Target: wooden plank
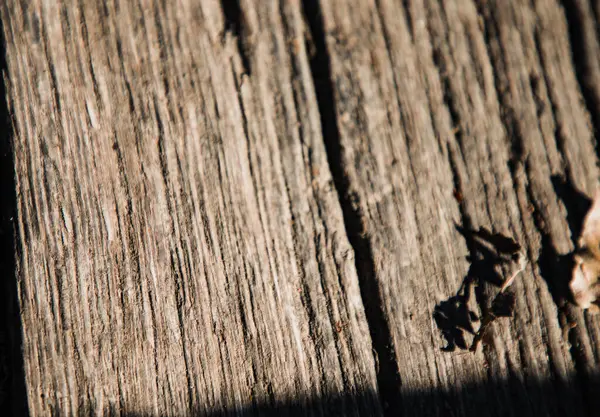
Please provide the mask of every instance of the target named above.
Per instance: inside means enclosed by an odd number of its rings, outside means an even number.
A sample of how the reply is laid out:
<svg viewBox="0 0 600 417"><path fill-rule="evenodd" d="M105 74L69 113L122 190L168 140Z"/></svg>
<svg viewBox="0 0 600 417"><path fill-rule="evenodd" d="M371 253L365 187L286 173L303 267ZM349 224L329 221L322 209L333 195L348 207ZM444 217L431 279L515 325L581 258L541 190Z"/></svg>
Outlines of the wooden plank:
<svg viewBox="0 0 600 417"><path fill-rule="evenodd" d="M360 279L376 281L376 296L381 298L401 384L396 390L382 390L383 399L408 415L438 415L451 409L456 415L583 415L596 409L594 372L598 365L598 319L565 303L569 271L568 255L577 236L573 223L585 214L586 198L597 184L597 158L590 126L574 71L564 13L557 1L475 2L464 0L394 2L365 0L341 2L323 1L324 38L330 58L331 81L340 140L338 159L344 164L336 176L348 205L353 204L362 227L355 234L365 236L375 270ZM510 319L496 319L483 337L483 348L469 355L461 351L470 335L462 328L480 325L467 311L474 303L480 316L488 315L503 279L515 271L512 261L498 268L474 232L482 230L521 242L530 263L510 288L515 305ZM470 297L459 292L468 281L479 283ZM388 354L381 342L377 347L380 355ZM366 311L374 300L365 299ZM420 390L432 395L413 395Z"/></svg>
<svg viewBox="0 0 600 417"><path fill-rule="evenodd" d="M237 26L244 31L244 55L240 54L217 1L64 1L4 2L1 11L7 45L7 95L15 129L14 146L20 245L17 262L29 411L32 416L90 414L180 416L201 413L254 412L281 404L293 404L304 415L380 413L371 344L354 265L354 255L345 233L342 214L328 167L304 40L305 30L298 2L243 2Z"/></svg>

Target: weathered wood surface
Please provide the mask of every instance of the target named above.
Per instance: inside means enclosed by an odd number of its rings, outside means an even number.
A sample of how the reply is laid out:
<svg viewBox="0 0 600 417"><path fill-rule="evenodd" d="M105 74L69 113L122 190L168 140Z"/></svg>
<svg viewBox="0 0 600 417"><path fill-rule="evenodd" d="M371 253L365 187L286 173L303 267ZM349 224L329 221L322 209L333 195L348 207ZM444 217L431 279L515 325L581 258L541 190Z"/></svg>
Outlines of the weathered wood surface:
<svg viewBox="0 0 600 417"><path fill-rule="evenodd" d="M600 320L568 303L569 258L598 175L594 122L599 100L597 10L584 0L560 4L556 1L366 0L199 2L106 1L10 2L2 5L1 16L6 44L6 97L12 117L17 239L16 276L21 313L27 401L30 415L173 415L284 412L313 415L594 415L600 410L598 366L600 359ZM529 263L507 291L511 313L492 322L474 353L466 351L480 323L468 310L487 318L502 281L516 269L513 261L498 265L498 237L512 238L521 245Z"/></svg>
<svg viewBox="0 0 600 417"><path fill-rule="evenodd" d="M471 1L426 2L412 1L401 3L381 0L353 7L324 2L325 30L330 56L341 142L341 161L349 176L347 192L357 204L371 250L374 273L392 340L403 392L438 388L440 412L445 408L444 394L472 381L507 380L520 376L500 390L483 391L478 397L465 390L452 399L451 407L471 411L473 415L492 414L506 415L519 404L520 413L547 415L585 414L586 403L597 405L592 381L598 365L598 321L564 304L569 271L561 257L574 249L567 216L581 219L584 213L571 195L560 195L568 186L591 195L597 182L596 156L592 131L573 69L564 13L556 1L523 1L475 3ZM525 246L530 265L511 287L516 299L513 318L498 320L487 333L481 350L474 354L440 354L440 346L463 343L459 338L444 341L430 321L436 303L447 316L457 299L449 299L473 273L483 288L494 269L475 265L482 252L458 233L455 223L468 231L489 230L515 239ZM489 309L494 292L492 288L475 290L479 309ZM401 403L404 413L431 409L431 405L418 399ZM534 381L555 380L555 396L541 391Z"/></svg>
<svg viewBox="0 0 600 417"><path fill-rule="evenodd" d="M31 415L74 415L82 412L181 416L194 413L241 409L253 404L281 403L303 397L332 397L343 392L373 392L356 405L350 400L323 405L348 411L377 411L375 364L354 266L353 251L346 238L341 211L327 163L304 42L302 13L296 2L255 8L245 18L253 52L246 57L252 74L246 74L217 2L62 2L5 3L2 13L7 43L9 104L15 123L14 145L20 245L18 272L28 399Z"/></svg>

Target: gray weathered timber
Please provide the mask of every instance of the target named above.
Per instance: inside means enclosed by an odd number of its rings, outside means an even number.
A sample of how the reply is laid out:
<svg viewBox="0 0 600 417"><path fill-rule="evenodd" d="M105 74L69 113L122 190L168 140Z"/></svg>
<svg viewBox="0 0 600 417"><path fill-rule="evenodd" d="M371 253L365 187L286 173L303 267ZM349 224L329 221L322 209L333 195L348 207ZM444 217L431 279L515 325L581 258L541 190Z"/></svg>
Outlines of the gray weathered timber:
<svg viewBox="0 0 600 417"><path fill-rule="evenodd" d="M76 0L18 2L9 0L0 6L0 17L6 43L5 93L11 115L16 197L16 275L21 318L27 401L31 416L77 415L156 416L216 415L595 416L600 408L600 319L569 304L570 256L591 196L598 185L598 149L593 130L600 128L599 8L592 0L318 0L166 1ZM499 294L502 281L518 269L513 240L519 243L528 263L504 294ZM0 331L0 406L4 401L5 335ZM475 335L480 325L489 322L486 332Z"/></svg>
<svg viewBox="0 0 600 417"><path fill-rule="evenodd" d="M68 1L5 2L1 8L7 47L7 95L14 122L14 148L20 244L17 261L28 402L31 416L94 414L174 416L249 411L254 405L307 404L313 398L323 399L306 413L379 414L375 362L354 266L354 253L346 237L340 205L328 167L304 40L304 23L298 2L245 4L246 57L239 56L235 39L228 33L219 2Z"/></svg>
<svg viewBox="0 0 600 417"><path fill-rule="evenodd" d="M347 199L354 202L372 258L373 272L397 363L401 388L381 395L403 409L404 415L441 415L451 409L459 415L593 415L598 410L597 387L599 319L566 304L569 269L568 257L587 203L583 194L592 195L598 182L597 157L588 114L574 72L564 11L556 1L387 1L323 1L324 30L330 61L340 140L340 158L348 176ZM473 275L480 281L474 300L485 313L498 290L485 282L495 271L484 264L474 269L480 250L468 232L482 229L516 239L525 249L530 264L510 288L515 304L512 318L494 320L476 354L464 354L458 341L444 340L436 322L436 308L447 307L466 278ZM480 381L480 393L460 388L474 381ZM438 396L413 396L415 390L433 390ZM539 381L551 381L543 391Z"/></svg>

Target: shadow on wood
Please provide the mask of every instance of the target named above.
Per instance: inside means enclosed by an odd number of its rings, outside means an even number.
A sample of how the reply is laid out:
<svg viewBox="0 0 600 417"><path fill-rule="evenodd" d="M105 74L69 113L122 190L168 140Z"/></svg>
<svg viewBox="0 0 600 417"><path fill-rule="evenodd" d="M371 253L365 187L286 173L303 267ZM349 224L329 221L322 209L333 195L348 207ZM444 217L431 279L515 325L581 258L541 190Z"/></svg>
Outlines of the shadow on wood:
<svg viewBox="0 0 600 417"><path fill-rule="evenodd" d="M22 342L21 322L19 313L16 282L16 251L19 245L15 240L14 218L16 220L16 196L15 175L12 144L11 140L12 126L8 110L4 80L0 79L0 86L0 409L4 412L11 410L13 415L27 415L27 405L25 399L25 379L22 354L21 350ZM6 57L4 31L0 19L0 73L2 77L6 77Z"/></svg>
<svg viewBox="0 0 600 417"><path fill-rule="evenodd" d="M452 387L447 390L424 390L405 391L402 397L402 409L386 410L390 415L399 415L407 417L448 416L482 417L487 416L562 416L567 415L576 417L594 415L594 410L585 411L581 403L580 387L559 381L538 381L517 377L508 380L474 383L459 387ZM292 400L273 404L254 404L233 410L209 411L203 408L196 408L191 415L211 417L244 416L374 416L373 410L365 407L377 395L372 392L361 392L354 395L340 395ZM125 417L157 417L150 411L121 411L116 408L109 408L104 411L105 415ZM59 410L52 410L51 416L63 416ZM80 415L96 415L94 411L88 410ZM470 398L467 404L462 398Z"/></svg>
<svg viewBox="0 0 600 417"><path fill-rule="evenodd" d="M471 265L457 293L437 305L433 314L434 320L446 340L447 344L442 351L453 351L457 348L462 349L470 348L465 339L465 332L476 337L474 323L479 321L486 317L504 317L511 316L514 304L514 296L510 293L505 293L500 297L496 296L488 307L489 299L483 289L484 285L490 285L496 287L502 287L504 279L498 272L498 266L517 260L513 257L519 252L520 246L511 238L498 233L494 234L484 228L477 230L471 230L467 227L456 226L457 230L465 237L470 253L469 260ZM481 318L468 305L472 297L473 289L475 293L475 303L481 312Z"/></svg>
<svg viewBox="0 0 600 417"><path fill-rule="evenodd" d="M596 375L597 369L591 371L586 365L586 359L580 346L581 334L582 330L572 324L576 322L577 308L571 304L574 302L569 286L575 264L573 252L559 256L548 234L542 234L542 245L539 263L541 274L546 281L553 298L558 307L560 313L568 324L567 336L571 347L570 351L574 360L580 382L585 388L583 394L589 409L597 412L590 411L590 415L596 415L600 404L597 393L600 388L600 381ZM572 184L568 178L566 179L560 176L552 176L552 183L556 193L565 206L567 213L567 220L571 234L571 240L576 248L582 231L584 219L592 204L592 200Z"/></svg>
<svg viewBox="0 0 600 417"><path fill-rule="evenodd" d="M556 193L565 206L567 213L567 218L573 242L576 243L581 233L584 219L592 204L592 200L583 193L575 188L571 183L560 176L554 175L551 179Z"/></svg>
<svg viewBox="0 0 600 417"><path fill-rule="evenodd" d="M558 254L552 242L551 236L543 232L542 220L537 218L534 213L534 219L542 233L541 249L538 261L541 274L545 281L556 305L561 309L567 301L572 301L569 285L570 276L574 266L573 254ZM585 216L591 205L591 200L561 176L554 175L551 179L556 194L563 203L567 212L567 220L571 233L572 242L576 245L580 235Z"/></svg>

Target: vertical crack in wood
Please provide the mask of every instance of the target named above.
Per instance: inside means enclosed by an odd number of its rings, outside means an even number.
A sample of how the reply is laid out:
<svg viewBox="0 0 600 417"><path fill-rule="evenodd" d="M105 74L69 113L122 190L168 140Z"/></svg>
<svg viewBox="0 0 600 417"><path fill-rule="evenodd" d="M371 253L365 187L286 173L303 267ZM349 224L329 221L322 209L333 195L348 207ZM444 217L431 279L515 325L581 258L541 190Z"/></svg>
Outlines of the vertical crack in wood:
<svg viewBox="0 0 600 417"><path fill-rule="evenodd" d="M15 227L17 207L15 170L12 140L12 126L8 108L5 82L7 82L6 47L3 23L0 19L0 71L2 78L0 85L0 292L1 296L0 305L0 409L9 411L10 415L21 416L29 415L26 393L24 365L22 353L22 328L17 289L17 256L21 243L19 237L15 232Z"/></svg>
<svg viewBox="0 0 600 417"><path fill-rule="evenodd" d="M238 51L245 73L249 75L251 74L251 70L250 59L247 53L244 41L244 15L240 4L240 0L221 0L222 9L225 20L225 29L234 35L237 41Z"/></svg>
<svg viewBox="0 0 600 417"><path fill-rule="evenodd" d="M361 294L374 351L376 355L377 371L377 383L385 416L394 415L401 409L401 399L399 392L401 383L389 324L385 317L383 299L376 278L376 270L370 241L365 235L362 217L352 194L347 176L344 169L344 161L339 129L337 125L335 96L330 65L330 57L327 49L321 7L318 0L303 0L303 7L314 46L314 52L310 61L311 70L320 114L322 133L326 149L329 167L332 174L342 210L347 235L355 254L355 261Z"/></svg>

